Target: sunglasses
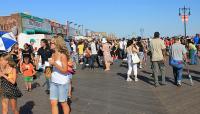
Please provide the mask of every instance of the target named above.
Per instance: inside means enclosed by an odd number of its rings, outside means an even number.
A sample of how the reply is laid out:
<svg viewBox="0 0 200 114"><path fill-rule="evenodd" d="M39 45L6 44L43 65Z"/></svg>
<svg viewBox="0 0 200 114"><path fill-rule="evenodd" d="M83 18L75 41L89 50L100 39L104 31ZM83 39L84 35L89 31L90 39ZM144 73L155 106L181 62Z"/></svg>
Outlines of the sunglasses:
<svg viewBox="0 0 200 114"><path fill-rule="evenodd" d="M56 44L53 42L49 43L52 44Z"/></svg>

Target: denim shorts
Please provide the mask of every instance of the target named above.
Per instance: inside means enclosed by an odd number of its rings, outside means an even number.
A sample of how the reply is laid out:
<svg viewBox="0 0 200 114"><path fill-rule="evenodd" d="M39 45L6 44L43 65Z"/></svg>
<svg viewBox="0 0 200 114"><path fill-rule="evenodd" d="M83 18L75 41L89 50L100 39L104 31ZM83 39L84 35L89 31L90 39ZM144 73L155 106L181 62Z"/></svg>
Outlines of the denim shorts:
<svg viewBox="0 0 200 114"><path fill-rule="evenodd" d="M139 52L139 54L138 54L141 61L144 59L144 53L143 52Z"/></svg>
<svg viewBox="0 0 200 114"><path fill-rule="evenodd" d="M50 100L58 100L58 102L66 102L68 98L68 93L69 83L63 84L58 84L51 82L50 87Z"/></svg>

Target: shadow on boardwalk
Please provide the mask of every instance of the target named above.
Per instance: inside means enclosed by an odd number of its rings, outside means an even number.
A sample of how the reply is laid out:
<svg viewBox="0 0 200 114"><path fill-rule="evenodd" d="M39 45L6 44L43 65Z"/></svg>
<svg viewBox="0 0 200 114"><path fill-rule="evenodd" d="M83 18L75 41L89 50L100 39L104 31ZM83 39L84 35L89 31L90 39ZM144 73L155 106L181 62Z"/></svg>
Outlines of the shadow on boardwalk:
<svg viewBox="0 0 200 114"><path fill-rule="evenodd" d="M33 114L32 109L34 108L35 104L33 101L28 101L26 104L20 107L20 112L19 110L20 114Z"/></svg>

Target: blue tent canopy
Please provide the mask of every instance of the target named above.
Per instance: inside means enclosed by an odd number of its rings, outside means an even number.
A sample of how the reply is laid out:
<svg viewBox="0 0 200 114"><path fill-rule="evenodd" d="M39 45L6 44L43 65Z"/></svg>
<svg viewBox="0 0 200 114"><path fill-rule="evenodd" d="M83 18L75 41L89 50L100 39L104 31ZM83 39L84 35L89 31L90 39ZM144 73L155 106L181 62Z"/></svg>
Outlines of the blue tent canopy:
<svg viewBox="0 0 200 114"><path fill-rule="evenodd" d="M2 31L0 31L0 37L4 34L8 32Z"/></svg>

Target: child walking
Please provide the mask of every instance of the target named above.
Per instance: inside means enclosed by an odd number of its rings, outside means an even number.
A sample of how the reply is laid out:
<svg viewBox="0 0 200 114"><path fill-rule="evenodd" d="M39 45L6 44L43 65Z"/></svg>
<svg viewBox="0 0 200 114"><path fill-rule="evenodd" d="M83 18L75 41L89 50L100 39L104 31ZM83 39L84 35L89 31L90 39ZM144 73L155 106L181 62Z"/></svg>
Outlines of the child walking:
<svg viewBox="0 0 200 114"><path fill-rule="evenodd" d="M30 92L32 89L33 76L37 73L36 72L34 69L33 65L30 61L30 58L28 57L24 57L24 60L21 66L21 71L23 75L25 83L26 89L26 90Z"/></svg>

